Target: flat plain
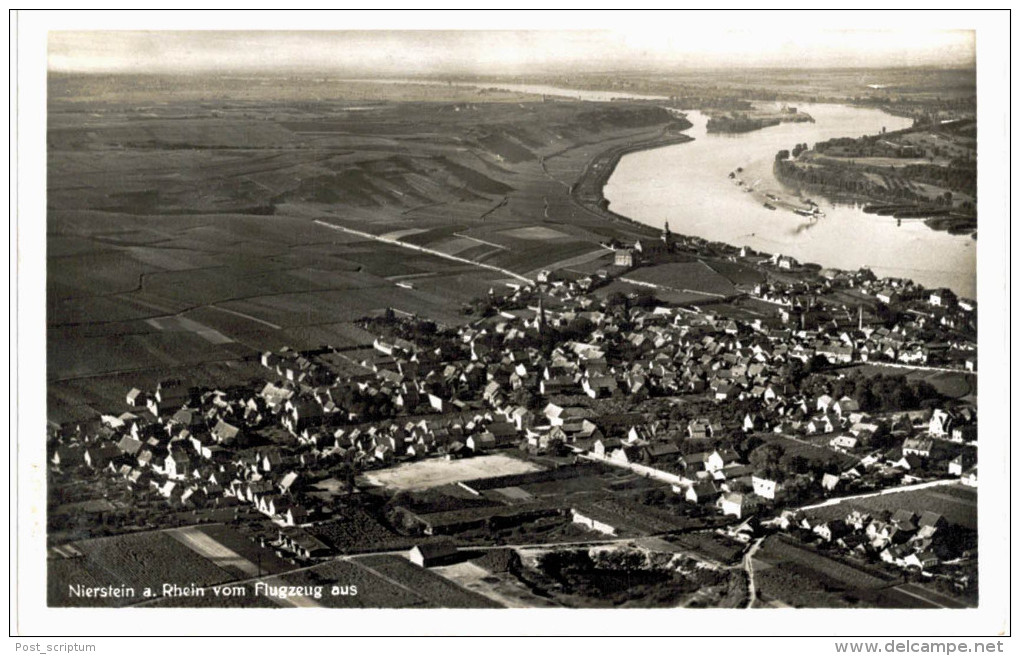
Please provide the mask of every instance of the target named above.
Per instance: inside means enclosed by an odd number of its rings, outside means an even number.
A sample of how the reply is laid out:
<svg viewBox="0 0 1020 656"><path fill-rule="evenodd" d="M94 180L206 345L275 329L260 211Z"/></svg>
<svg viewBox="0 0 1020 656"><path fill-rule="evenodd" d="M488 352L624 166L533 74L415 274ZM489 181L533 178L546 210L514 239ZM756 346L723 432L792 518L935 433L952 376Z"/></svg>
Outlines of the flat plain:
<svg viewBox="0 0 1020 656"><path fill-rule="evenodd" d="M282 81L272 88L243 89L237 80L221 79L219 88L192 80L176 80L173 93L147 78L54 76L50 77L47 287L47 367L49 419L57 423L87 418L109 407L107 387L131 387L187 369L220 386L235 383L245 360L267 349L359 346L371 341L353 325L356 319L390 308L452 325L468 321L460 306L519 275L582 264L602 254L601 241L649 236L644 227L610 220L575 203L567 191L597 151L618 143L656 137L675 121L663 108L626 103L540 102L540 97L500 92L347 82Z"/></svg>

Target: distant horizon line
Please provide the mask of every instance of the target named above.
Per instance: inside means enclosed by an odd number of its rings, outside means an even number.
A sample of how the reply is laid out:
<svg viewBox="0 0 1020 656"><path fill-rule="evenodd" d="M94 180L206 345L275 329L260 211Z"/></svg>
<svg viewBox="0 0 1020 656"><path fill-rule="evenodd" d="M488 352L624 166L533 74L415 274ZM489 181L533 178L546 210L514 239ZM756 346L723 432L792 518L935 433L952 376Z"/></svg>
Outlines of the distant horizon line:
<svg viewBox="0 0 1020 656"><path fill-rule="evenodd" d="M699 66L678 68L674 67L669 71L650 69L551 70L526 73L512 73L438 72L434 73L346 72L339 70L316 70L305 68L281 69L260 69L248 68L213 70L124 70L120 69L100 70L79 70L64 68L47 68L47 74L87 76L170 75L177 76L204 76L245 74L280 75L331 76L342 75L349 79L430 79L455 76L483 78L488 77L530 77L565 74L590 75L621 74L629 75L648 74L667 76L671 73L692 72L791 71L977 71L975 62L968 64L942 65L929 64L917 65L871 66L867 65L849 66L772 66L768 65L750 66Z"/></svg>

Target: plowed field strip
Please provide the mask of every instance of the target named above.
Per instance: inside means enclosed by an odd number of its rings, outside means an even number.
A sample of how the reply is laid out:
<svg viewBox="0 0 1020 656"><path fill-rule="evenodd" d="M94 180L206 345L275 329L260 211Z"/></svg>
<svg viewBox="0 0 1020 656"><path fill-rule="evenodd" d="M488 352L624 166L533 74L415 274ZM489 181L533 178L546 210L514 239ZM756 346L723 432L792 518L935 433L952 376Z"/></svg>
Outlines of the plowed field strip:
<svg viewBox="0 0 1020 656"><path fill-rule="evenodd" d="M248 576L258 576L260 572L257 565L221 544L195 527L188 527L169 531L167 532L180 542L219 567L229 567Z"/></svg>

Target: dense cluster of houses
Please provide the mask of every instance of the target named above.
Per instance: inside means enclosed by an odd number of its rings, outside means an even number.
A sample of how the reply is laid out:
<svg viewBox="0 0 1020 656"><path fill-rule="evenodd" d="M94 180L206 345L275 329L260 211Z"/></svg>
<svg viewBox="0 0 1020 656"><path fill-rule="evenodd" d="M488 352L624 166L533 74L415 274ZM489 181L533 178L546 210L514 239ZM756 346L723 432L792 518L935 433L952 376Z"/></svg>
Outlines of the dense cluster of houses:
<svg viewBox="0 0 1020 656"><path fill-rule="evenodd" d="M773 502L785 483L761 475L727 449L681 454L682 441L755 433L776 433L796 439L823 439L828 449L861 458L857 467L812 482L831 491L876 468L916 471L933 455L933 442L973 443L977 416L969 406L935 409L926 428L904 437L901 447L877 454L865 447L879 425L851 397L807 396L790 386L790 367L810 364L820 357L833 365L868 361L931 362L934 345L926 336L941 326L965 335L974 308L942 289L923 296L913 284L876 280L865 271L820 276L812 281L757 283L743 291L775 308L775 315L743 320L714 307L633 307L599 300L584 281L547 277L541 288L515 283L496 313L455 329L442 329L422 343L384 325L371 351L350 354L327 348L305 353L286 348L260 355L267 376L259 385L200 391L168 380L150 392L132 388L125 397L126 413L103 416L96 425L61 431L51 443L51 461L60 468L82 466L105 470L182 505L245 503L288 527L329 515L329 496L318 487L354 472L423 457L458 457L515 447L538 453L560 448L670 482L685 500L743 519L761 502ZM739 424L713 416L682 423L617 409L655 396L691 396L751 408ZM851 289L910 309L894 327L864 325L862 309L825 299L833 289ZM948 463L948 472L976 483L975 457L962 454ZM552 329L572 336L550 345L541 339ZM666 239L637 249L646 254L671 245ZM600 411L599 400L613 400L614 411ZM966 351L973 344L948 344L945 350ZM413 329L414 319L391 319Z"/></svg>
<svg viewBox="0 0 1020 656"><path fill-rule="evenodd" d="M928 510L918 513L903 508L893 512L873 513L852 510L843 518L827 520L807 517L797 512L784 512L770 523L780 530L808 533L814 538L853 555L867 559L877 559L898 567L931 570L948 561L971 555L958 539L952 537L952 528L944 516Z"/></svg>
<svg viewBox="0 0 1020 656"><path fill-rule="evenodd" d="M824 269L819 279L790 282L772 281L754 285L749 291L750 296L775 306L777 315L784 326L799 327L802 332L809 331L815 351L833 363L884 362L908 365L936 365L976 371L976 316L974 303L957 297L948 289L926 290L907 280L888 278L877 281L867 269L855 273ZM875 301L900 312L894 326L864 322L864 305ZM848 291L862 299L856 306L845 302L835 303L824 296L834 291Z"/></svg>

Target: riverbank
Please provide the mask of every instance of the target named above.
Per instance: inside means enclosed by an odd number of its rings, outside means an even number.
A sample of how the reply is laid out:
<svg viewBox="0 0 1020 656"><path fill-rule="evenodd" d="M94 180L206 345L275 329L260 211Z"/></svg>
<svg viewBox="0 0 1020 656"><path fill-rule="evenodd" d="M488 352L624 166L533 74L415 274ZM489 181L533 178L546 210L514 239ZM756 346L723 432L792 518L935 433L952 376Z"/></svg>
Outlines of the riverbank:
<svg viewBox="0 0 1020 656"><path fill-rule="evenodd" d="M652 234L654 228L629 217L617 213L609 209L609 202L604 195L604 188L624 155L636 152L655 149L690 142L695 138L677 131L691 128L691 124L685 120L687 127L675 126L665 130L658 137L613 147L599 153L589 161L578 178L569 190L570 197L579 206L607 220L625 223Z"/></svg>
<svg viewBox="0 0 1020 656"><path fill-rule="evenodd" d="M773 167L773 175L777 181L788 189L800 191L806 189L825 196L831 201L864 206L900 204L906 207L911 205L894 196L888 196L867 191L850 191L821 183L813 182L791 174L791 169L796 170L795 166L788 162L776 161ZM931 215L922 215L906 217L889 216L889 220L900 222L906 220L921 221L932 230L944 231L954 235L970 235L973 239L977 239L977 218L972 216L936 215L947 210L936 208Z"/></svg>
<svg viewBox="0 0 1020 656"><path fill-rule="evenodd" d="M832 196L819 197L804 188L800 195L791 193L771 175L775 152L792 143L827 141L863 128L867 132L902 129L904 121L880 112L838 106L807 106L816 123L788 124L733 137L706 134L704 113L688 113L687 117L695 126L686 131L683 148L661 148L662 141L648 139L627 144L625 159L621 148L596 158L571 190L572 200L591 215L641 229L645 234L657 234L667 219L675 235L697 252L732 253L746 246L760 253L776 253L836 270L855 271L867 267L878 276L914 280L929 288L949 287L962 297L973 298L973 240L932 230L913 221L877 221L850 203L830 203ZM749 194L728 175L740 168L744 183L755 188ZM808 197L820 204L818 215ZM780 203L768 198L767 193L780 199ZM778 212L763 206L768 201Z"/></svg>
<svg viewBox="0 0 1020 656"><path fill-rule="evenodd" d="M809 114L793 111L758 111L713 113L705 112L709 117L706 126L707 133L737 134L749 132L792 122L815 122Z"/></svg>

